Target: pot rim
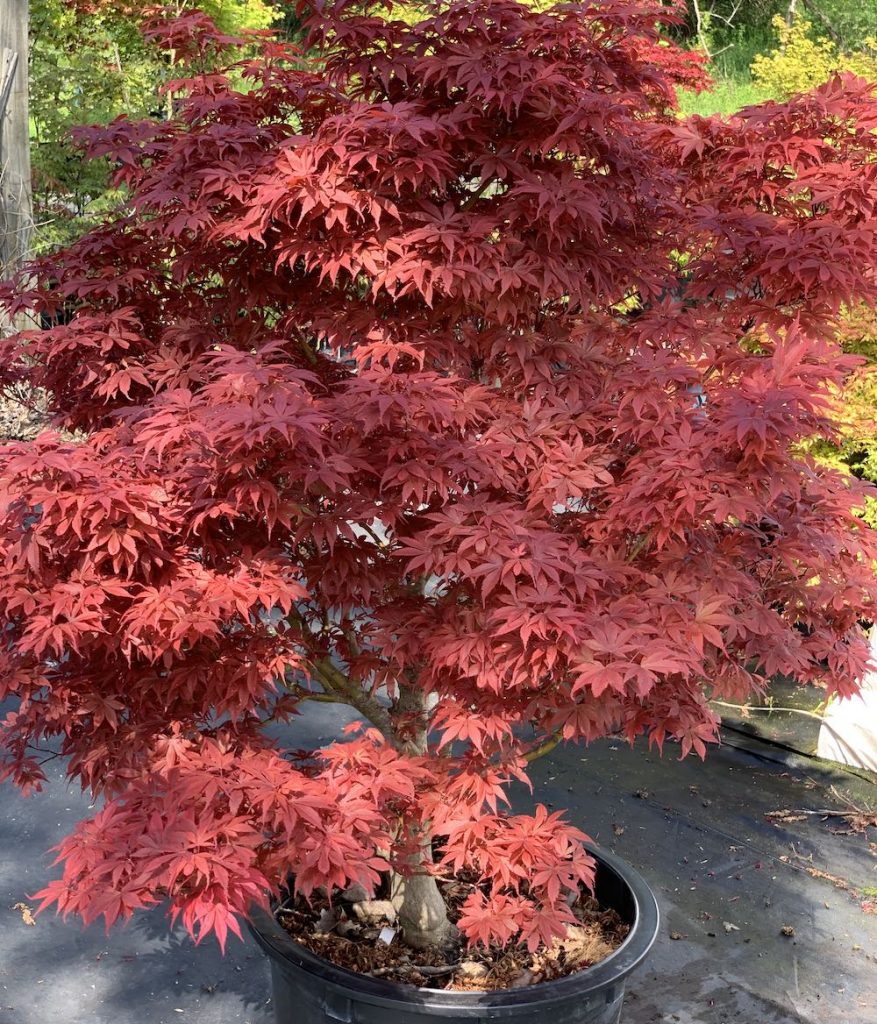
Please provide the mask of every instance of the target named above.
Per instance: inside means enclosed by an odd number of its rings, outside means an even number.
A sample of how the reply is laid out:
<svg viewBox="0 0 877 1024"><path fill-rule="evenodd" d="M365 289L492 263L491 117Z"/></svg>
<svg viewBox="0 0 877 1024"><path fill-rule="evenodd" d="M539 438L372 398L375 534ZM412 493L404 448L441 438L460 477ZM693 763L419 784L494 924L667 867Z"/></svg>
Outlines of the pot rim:
<svg viewBox="0 0 877 1024"><path fill-rule="evenodd" d="M653 892L643 877L618 856L586 843L589 851L602 866L607 868L625 884L633 898L635 916L627 938L610 956L593 966L558 979L517 989L467 991L459 992L416 986L374 978L346 969L318 956L295 941L270 912L261 907L252 908L248 928L270 959L313 975L334 988L354 993L362 1001L400 1008L414 1004L427 1004L436 1009L443 1007L464 1011L486 1006L517 1009L580 997L620 982L642 962L656 940L660 919L658 905Z"/></svg>

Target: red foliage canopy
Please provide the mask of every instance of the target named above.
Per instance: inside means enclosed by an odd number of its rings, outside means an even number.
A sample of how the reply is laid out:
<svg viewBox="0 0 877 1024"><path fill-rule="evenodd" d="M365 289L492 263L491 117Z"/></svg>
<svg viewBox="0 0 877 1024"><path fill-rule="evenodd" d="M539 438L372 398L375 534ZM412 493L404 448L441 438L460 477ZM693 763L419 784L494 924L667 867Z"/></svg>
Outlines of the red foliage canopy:
<svg viewBox="0 0 877 1024"><path fill-rule="evenodd" d="M876 296L877 104L863 81L837 78L810 95L746 111L732 120L676 119L674 83L694 81L699 65L664 43L660 27L672 14L659 0L604 0L535 13L512 0L445 2L414 27L392 18L392 4L315 3L309 27L324 56L311 65L273 43L237 77L192 76L173 123L117 123L81 133L93 153L112 157L132 199L117 219L36 266L5 303L55 324L4 341L3 378L46 389L56 432L0 449L0 607L5 625L0 694L21 697L3 725L5 772L25 788L40 782L31 747L56 736L74 777L106 799L102 810L61 844L64 876L43 892L63 910L110 921L166 897L192 931L224 936L251 902L292 871L301 890L377 880L390 861L404 867L419 835L444 836L444 866L481 873L461 923L470 939L537 943L569 919L563 895L591 873L579 832L554 815L504 816L503 786L526 773L525 752L548 734L589 741L616 728L703 754L716 726L707 695L744 698L778 671L848 694L867 663L859 623L875 599L874 543L853 515L860 496L845 479L796 454L802 437L831 433L829 389L849 368L827 337L840 302ZM320 689L360 710L369 729L312 756L283 754L264 729ZM199 17L170 34L177 54L223 43Z"/></svg>

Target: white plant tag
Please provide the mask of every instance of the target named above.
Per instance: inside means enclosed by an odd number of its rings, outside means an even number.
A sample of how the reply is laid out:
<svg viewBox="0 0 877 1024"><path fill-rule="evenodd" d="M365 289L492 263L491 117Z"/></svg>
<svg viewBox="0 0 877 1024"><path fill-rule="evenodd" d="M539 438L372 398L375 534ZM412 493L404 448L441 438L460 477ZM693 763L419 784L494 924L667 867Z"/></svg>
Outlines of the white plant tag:
<svg viewBox="0 0 877 1024"><path fill-rule="evenodd" d="M385 927L381 929L377 940L388 945L391 944L396 934L396 929L389 927Z"/></svg>

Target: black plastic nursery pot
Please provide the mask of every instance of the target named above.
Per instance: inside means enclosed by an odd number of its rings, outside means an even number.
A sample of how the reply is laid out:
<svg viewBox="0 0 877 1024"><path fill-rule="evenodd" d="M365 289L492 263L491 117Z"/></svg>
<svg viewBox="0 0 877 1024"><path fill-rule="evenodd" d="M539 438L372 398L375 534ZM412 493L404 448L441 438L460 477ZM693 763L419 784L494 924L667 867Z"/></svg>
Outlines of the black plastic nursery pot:
<svg viewBox="0 0 877 1024"><path fill-rule="evenodd" d="M360 975L330 963L296 943L271 914L261 909L254 912L249 928L271 963L273 998L277 1024L422 1024L434 1020L475 1022L502 1021L512 1024L619 1024L627 976L643 961L655 941L660 918L655 897L645 880L622 860L601 850L590 849L597 860L595 895L602 906L614 909L631 928L623 944L609 957L592 967L558 980L515 989L492 992L455 992L398 984Z"/></svg>

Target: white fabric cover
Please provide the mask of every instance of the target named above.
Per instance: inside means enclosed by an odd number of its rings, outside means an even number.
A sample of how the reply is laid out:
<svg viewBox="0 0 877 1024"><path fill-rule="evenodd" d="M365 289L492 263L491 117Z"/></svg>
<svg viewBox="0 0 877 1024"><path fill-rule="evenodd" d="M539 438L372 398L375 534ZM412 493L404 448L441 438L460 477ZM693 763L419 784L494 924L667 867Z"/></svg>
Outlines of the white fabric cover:
<svg viewBox="0 0 877 1024"><path fill-rule="evenodd" d="M833 699L827 707L819 733L817 747L817 756L877 772L877 668L866 674L859 696L843 699ZM871 658L877 663L877 626L873 626L870 634Z"/></svg>

